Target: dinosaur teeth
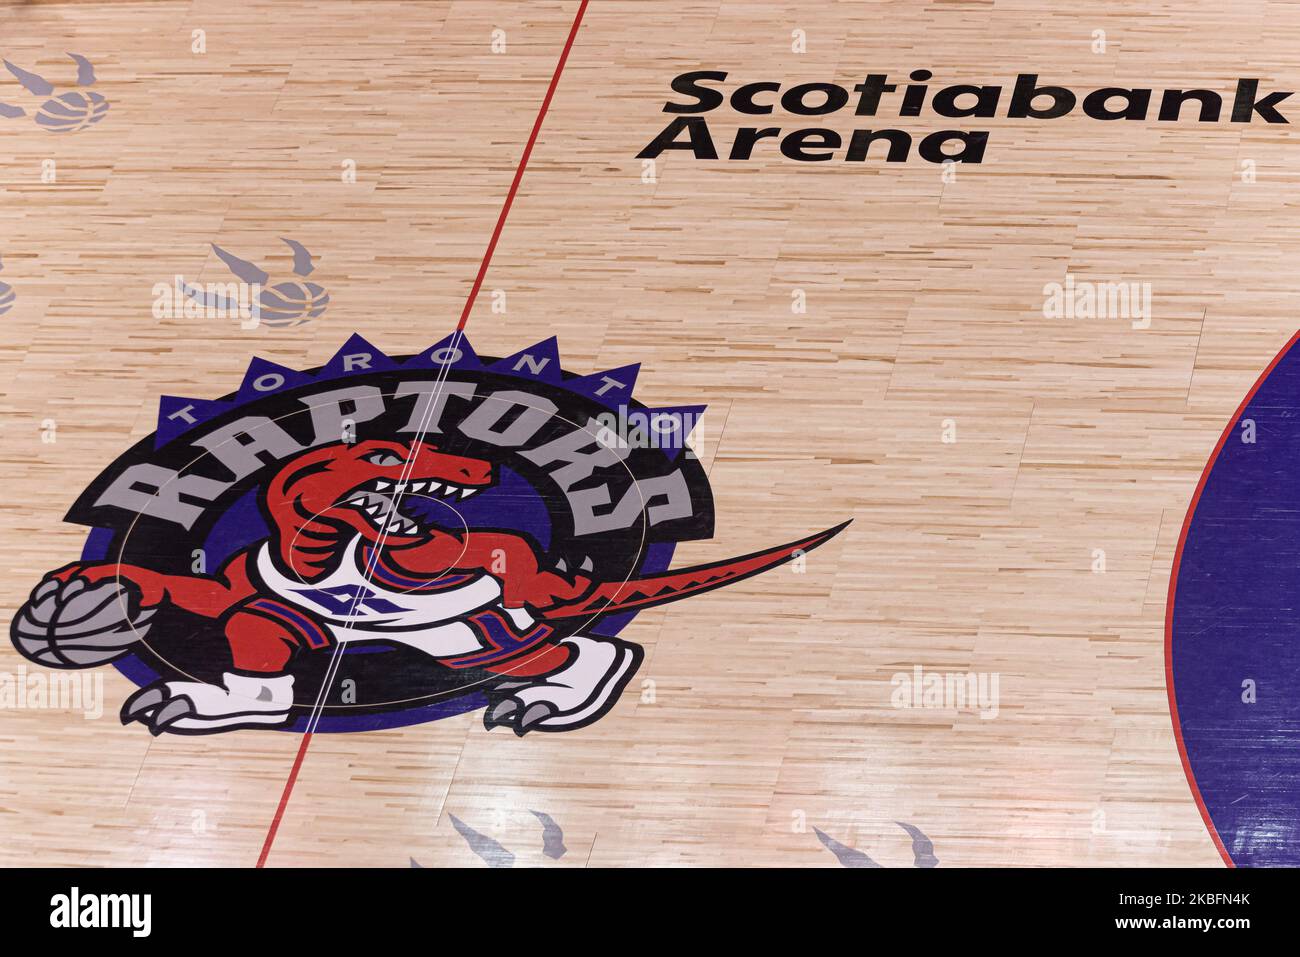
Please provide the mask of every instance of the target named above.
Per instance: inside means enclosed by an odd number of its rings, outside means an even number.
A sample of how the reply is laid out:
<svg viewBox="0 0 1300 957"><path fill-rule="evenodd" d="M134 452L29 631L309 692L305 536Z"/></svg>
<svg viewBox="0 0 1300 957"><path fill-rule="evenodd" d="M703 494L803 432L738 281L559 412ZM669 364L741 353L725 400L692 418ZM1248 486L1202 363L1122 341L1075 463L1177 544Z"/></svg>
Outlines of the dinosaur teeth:
<svg viewBox="0 0 1300 957"><path fill-rule="evenodd" d="M366 508L366 513L371 516L375 516L379 511L380 505L376 504L367 509Z"/></svg>
<svg viewBox="0 0 1300 957"><path fill-rule="evenodd" d="M375 483L375 490L384 490L390 487L390 483L386 481L380 480Z"/></svg>
<svg viewBox="0 0 1300 957"><path fill-rule="evenodd" d="M424 489L428 483L424 482L419 482L411 485L410 488L411 491L416 492L420 491Z"/></svg>
<svg viewBox="0 0 1300 957"><path fill-rule="evenodd" d="M463 499L468 497L478 491L477 489L466 488L461 490L460 497Z"/></svg>

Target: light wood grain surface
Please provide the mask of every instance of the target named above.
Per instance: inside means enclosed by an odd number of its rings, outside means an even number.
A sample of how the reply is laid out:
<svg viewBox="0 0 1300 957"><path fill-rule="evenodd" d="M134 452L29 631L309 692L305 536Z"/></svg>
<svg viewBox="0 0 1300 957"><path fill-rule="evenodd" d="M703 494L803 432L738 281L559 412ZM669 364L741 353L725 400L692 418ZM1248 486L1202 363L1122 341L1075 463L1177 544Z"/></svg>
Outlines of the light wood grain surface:
<svg viewBox="0 0 1300 957"><path fill-rule="evenodd" d="M931 163L795 164L769 148L736 165L668 154L647 184L635 154L662 128L669 80L684 69L726 69L738 80L857 82L866 73L931 69L940 83L1007 83L1027 71L1082 90L1113 85L1230 87L1243 75L1286 89L1300 87L1300 6L1278 2L1112 2L1102 10L1046 2L595 2L590 6L466 331L479 352L504 356L555 333L569 370L587 372L643 361L637 397L656 404L709 403L701 446L718 506L715 539L679 548L678 563L727 558L854 518L798 575L784 570L639 616L625 636L647 648L642 671L607 718L573 735L487 733L477 713L389 732L316 736L269 860L270 865L481 865L450 817L502 843L522 865L837 865L812 828L894 867L913 863L904 821L928 834L942 865L1214 865L1220 861L1190 795L1170 726L1163 666L1164 597L1180 523L1206 456L1247 387L1294 331L1300 245L1292 126L991 119L988 157L947 182ZM23 118L0 120L0 261L18 299L1 322L0 601L8 619L43 573L78 556L85 530L60 521L79 491L126 447L152 431L159 394L218 396L236 387L252 354L298 368L322 363L356 330L392 354L418 352L454 327L575 12L576 2L196 2L0 5L0 55L69 87L75 51L93 60L110 114L86 132L53 136ZM299 740L275 732L155 738L115 716L131 684L104 668L104 716L20 708L0 712L0 864L250 865L256 860ZM151 315L154 283L225 276L210 242L285 274L291 262L280 235L306 243L333 302L317 321L282 331ZM1076 278L1152 283L1153 321L1045 319L1043 285ZM999 713L892 707L892 675L923 669L999 675ZM563 826L568 854L547 860L533 809ZM4 73L0 101L30 102ZM4 642L0 671L25 665ZM793 29L806 31L807 53L790 52ZM489 291L506 291L507 312L492 312ZM1107 31L1107 52L1092 52L1093 30ZM934 116L894 124L926 132Z"/></svg>

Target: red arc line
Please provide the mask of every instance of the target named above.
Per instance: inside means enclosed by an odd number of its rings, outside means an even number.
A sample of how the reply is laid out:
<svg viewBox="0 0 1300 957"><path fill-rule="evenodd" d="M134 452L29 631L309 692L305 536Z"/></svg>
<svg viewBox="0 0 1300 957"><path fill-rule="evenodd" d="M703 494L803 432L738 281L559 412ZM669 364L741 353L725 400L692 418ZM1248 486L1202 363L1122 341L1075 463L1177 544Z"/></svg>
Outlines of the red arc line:
<svg viewBox="0 0 1300 957"><path fill-rule="evenodd" d="M1166 687L1173 731L1181 763L1193 797L1205 825L1225 865L1235 868L1236 864L1217 829L1196 779L1187 750L1178 709L1173 667L1174 613L1182 556L1200 500L1213 469L1224 447L1255 396L1275 369L1300 339L1300 332L1296 332L1260 374L1227 423L1205 465L1193 494L1181 528L1172 563L1167 593L1164 641Z"/></svg>
<svg viewBox="0 0 1300 957"><path fill-rule="evenodd" d="M475 301L480 290L546 115L549 108L590 0L581 0L579 7L521 157L484 255L458 322L456 332L463 332ZM304 732L298 751L288 776L274 817L269 827L256 867L264 868L311 742L313 732Z"/></svg>

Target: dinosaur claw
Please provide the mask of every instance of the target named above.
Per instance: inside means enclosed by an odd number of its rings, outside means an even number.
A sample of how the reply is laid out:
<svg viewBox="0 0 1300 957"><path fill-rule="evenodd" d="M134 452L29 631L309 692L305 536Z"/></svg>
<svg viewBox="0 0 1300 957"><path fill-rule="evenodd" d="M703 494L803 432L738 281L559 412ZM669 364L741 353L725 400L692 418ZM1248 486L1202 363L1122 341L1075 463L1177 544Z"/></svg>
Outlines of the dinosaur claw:
<svg viewBox="0 0 1300 957"><path fill-rule="evenodd" d="M120 716L123 724L128 724L134 720L144 720L145 713L161 705L166 699L166 695L162 688L153 687L142 689L130 697L123 705Z"/></svg>
<svg viewBox="0 0 1300 957"><path fill-rule="evenodd" d="M518 702L508 699L499 702L491 708L485 716L485 727L490 728L508 723L508 719L519 707Z"/></svg>
<svg viewBox="0 0 1300 957"><path fill-rule="evenodd" d="M187 698L176 698L163 705L154 716L150 730L155 736L166 730L168 726L185 717L195 713L194 706Z"/></svg>
<svg viewBox="0 0 1300 957"><path fill-rule="evenodd" d="M528 708L518 722L516 733L521 736L537 724L554 713L556 709L551 704L544 702L537 702Z"/></svg>

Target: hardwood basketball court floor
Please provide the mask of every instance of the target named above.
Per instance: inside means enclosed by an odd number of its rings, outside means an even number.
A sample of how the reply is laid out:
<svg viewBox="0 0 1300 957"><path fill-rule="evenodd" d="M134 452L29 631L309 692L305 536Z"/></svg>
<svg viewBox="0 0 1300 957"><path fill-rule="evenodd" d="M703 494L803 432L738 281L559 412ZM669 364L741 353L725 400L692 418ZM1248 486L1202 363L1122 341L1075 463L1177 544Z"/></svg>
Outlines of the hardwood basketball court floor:
<svg viewBox="0 0 1300 957"><path fill-rule="evenodd" d="M1201 865L1294 863L1300 855L1296 762L1294 562L1292 343L1300 234L1293 126L1269 120L1268 94L1300 86L1300 6L1281 2L839 2L196 2L5 3L0 9L0 227L3 515L0 596L15 639L0 650L0 864L29 865L380 866L804 866ZM360 538L362 560L318 579L272 553L295 504ZM497 589L436 633L474 636L484 653L412 647L435 633L401 628L479 585ZM1014 115L1013 86L1026 74L1079 100L1064 116ZM604 410L632 441L596 469L571 440ZM936 112L936 92L952 85L1000 86L997 107L977 113ZM458 485L418 514L381 492L450 476ZM440 539L439 507L465 552L432 568L407 560ZM1222 98L1217 121L1202 97L1161 120L1165 91L1195 89ZM856 113L869 75L888 76L876 112ZM852 157L855 129L903 131ZM1147 109L1135 97L1084 99L1102 88L1153 90ZM335 503L301 492L342 473ZM921 106L909 112L904 87L929 84ZM84 563L35 598L50 571ZM371 500L396 527L367 521Z"/></svg>

